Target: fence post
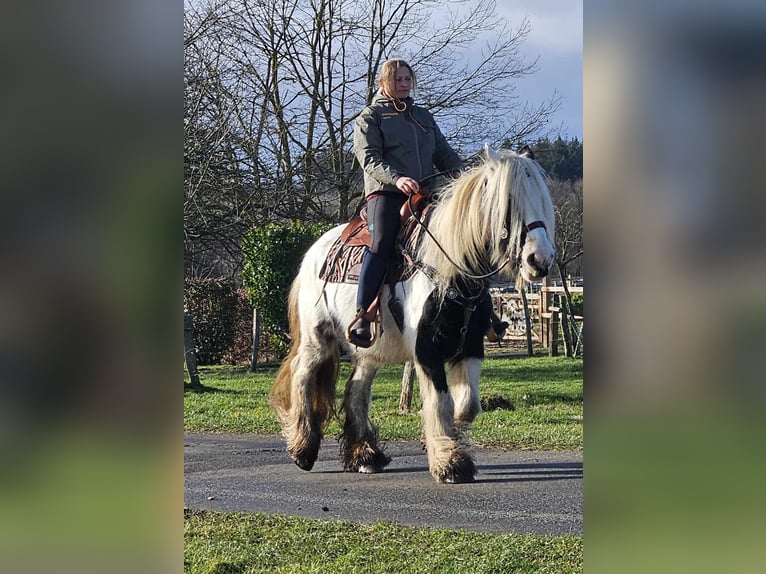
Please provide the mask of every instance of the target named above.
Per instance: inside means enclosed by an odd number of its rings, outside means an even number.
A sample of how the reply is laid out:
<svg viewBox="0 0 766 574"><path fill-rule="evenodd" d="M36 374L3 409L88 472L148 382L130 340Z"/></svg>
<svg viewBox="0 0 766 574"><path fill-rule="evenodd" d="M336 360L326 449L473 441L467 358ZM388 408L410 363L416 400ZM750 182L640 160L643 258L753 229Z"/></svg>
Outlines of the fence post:
<svg viewBox="0 0 766 574"><path fill-rule="evenodd" d="M404 366L402 380L402 389L400 397L399 410L400 413L409 413L411 410L411 406L413 387L414 375L415 369L412 361L408 361Z"/></svg>
<svg viewBox="0 0 766 574"><path fill-rule="evenodd" d="M195 388L201 387L197 366L196 355L193 337L194 326L192 316L184 312L184 341L185 361L190 377L190 385Z"/></svg>
<svg viewBox="0 0 766 574"><path fill-rule="evenodd" d="M550 328L548 338L549 336L549 352L550 356L558 356L559 330L559 310L555 308L551 308Z"/></svg>
<svg viewBox="0 0 766 574"><path fill-rule="evenodd" d="M259 348L261 331L260 318L257 309L253 308L252 344L251 361L250 369L252 373L256 371L259 354Z"/></svg>

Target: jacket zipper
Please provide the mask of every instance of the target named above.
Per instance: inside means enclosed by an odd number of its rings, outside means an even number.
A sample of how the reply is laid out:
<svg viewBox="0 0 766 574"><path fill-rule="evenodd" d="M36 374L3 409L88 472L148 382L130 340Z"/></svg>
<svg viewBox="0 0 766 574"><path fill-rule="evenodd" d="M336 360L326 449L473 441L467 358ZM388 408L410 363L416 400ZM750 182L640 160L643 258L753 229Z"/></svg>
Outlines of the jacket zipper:
<svg viewBox="0 0 766 574"><path fill-rule="evenodd" d="M418 181L423 178L423 169L420 154L419 138L418 135L417 130L414 124L407 122L411 128L415 137L416 147L416 152L417 162L419 170L419 174Z"/></svg>

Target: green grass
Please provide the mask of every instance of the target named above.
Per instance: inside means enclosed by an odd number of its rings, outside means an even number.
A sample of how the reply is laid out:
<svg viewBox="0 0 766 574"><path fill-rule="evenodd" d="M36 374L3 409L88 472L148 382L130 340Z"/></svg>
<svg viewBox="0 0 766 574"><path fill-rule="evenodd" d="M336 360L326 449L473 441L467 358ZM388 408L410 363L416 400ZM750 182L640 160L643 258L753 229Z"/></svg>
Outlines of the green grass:
<svg viewBox="0 0 766 574"><path fill-rule="evenodd" d="M536 356L513 359L487 358L484 363L480 385L481 395L507 408L485 412L475 420L472 433L473 441L477 444L500 448L532 450L582 450L583 432L583 360L563 357ZM252 373L245 367L216 366L201 368L201 381L205 388L204 392L194 391L187 386L184 395L184 426L186 431L270 434L280 433L278 421L266 402L276 369ZM381 368L373 384L370 417L379 428L381 440L417 440L420 435L419 398L415 389L411 414L398 413L402 370L401 366ZM337 392L339 405L345 382L350 372L350 364L342 363ZM333 419L326 430L326 436L332 437L340 434L341 428L338 421Z"/></svg>
<svg viewBox="0 0 766 574"><path fill-rule="evenodd" d="M422 573L552 573L561 574L582 572L583 548L580 536L496 535L434 529L401 527L384 523L367 524L254 514L186 511L184 523L184 572L190 574L215 574L273 572L308 573L331 573L335 574L373 572Z"/></svg>

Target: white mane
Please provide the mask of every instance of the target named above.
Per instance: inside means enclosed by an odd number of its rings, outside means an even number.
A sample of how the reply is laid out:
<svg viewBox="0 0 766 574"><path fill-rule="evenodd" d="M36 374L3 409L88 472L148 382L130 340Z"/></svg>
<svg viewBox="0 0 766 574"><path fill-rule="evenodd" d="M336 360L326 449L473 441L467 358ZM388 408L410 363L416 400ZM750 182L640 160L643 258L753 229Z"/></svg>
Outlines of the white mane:
<svg viewBox="0 0 766 574"><path fill-rule="evenodd" d="M420 261L434 268L443 281L449 283L463 273L445 256L444 252L461 268L475 275L482 275L494 270L510 257L514 261L521 249L520 241L524 224L536 220L542 220L552 243L554 228L554 213L543 169L533 160L508 150L501 150L489 156L484 164L469 170L443 189L433 209L428 227L444 251L426 234L418 253ZM513 266L507 265L502 272L503 277L509 277Z"/></svg>

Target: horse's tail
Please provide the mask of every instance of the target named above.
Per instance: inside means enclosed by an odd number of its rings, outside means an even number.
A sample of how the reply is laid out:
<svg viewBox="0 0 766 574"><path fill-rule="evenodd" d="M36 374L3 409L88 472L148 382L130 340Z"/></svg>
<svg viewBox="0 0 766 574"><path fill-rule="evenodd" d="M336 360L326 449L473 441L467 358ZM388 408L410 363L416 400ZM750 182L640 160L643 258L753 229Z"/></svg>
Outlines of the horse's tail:
<svg viewBox="0 0 766 574"><path fill-rule="evenodd" d="M277 374L269 396L269 403L275 411L283 426L287 423L289 413L291 405L291 389L293 374L293 364L299 349L301 336L298 309L298 297L300 280L297 276L293 283L288 298L288 312L289 334L291 342L288 354L282 362Z"/></svg>
<svg viewBox="0 0 766 574"><path fill-rule="evenodd" d="M290 415L293 398L292 391L294 373L300 359L301 341L300 319L298 308L300 285L300 275L293 281L288 300L288 315L291 343L288 354L280 366L270 393L269 403L275 411L283 426L289 435L290 429L297 422ZM312 357L307 359L313 366L309 371L308 379L300 382L308 386L305 395L311 397L312 403L311 407L313 422L321 428L331 415L335 415L335 403L336 385L339 367L339 350L334 343L327 354L322 353L322 358Z"/></svg>

